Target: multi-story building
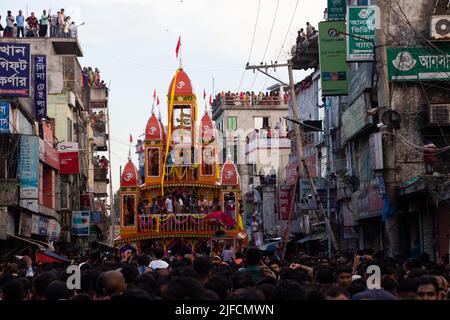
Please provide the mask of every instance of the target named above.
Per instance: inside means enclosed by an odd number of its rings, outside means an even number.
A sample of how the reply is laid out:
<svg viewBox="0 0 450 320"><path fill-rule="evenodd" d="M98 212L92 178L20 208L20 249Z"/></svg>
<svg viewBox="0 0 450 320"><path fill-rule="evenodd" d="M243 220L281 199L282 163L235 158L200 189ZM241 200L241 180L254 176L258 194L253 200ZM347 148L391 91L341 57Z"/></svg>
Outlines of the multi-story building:
<svg viewBox="0 0 450 320"><path fill-rule="evenodd" d="M414 5L400 4L396 1L374 1L366 3L356 10L373 10L376 21L374 38L376 66L373 59L348 63L348 96L328 96L326 100L327 110L325 125L330 151L328 156L329 172L336 174L338 211L330 217L335 223L334 230L342 251L360 249L383 250L390 255L416 256L425 252L435 261L449 253L449 170L449 143L450 139L448 65L444 62L448 52L449 33L436 26L450 20L445 6L447 1L415 1ZM293 50L294 69L315 68L320 75L329 70L323 70L319 64L319 38L313 38L303 47ZM356 1L348 1L347 5L362 5ZM376 6L368 9L367 4ZM361 19L367 16L360 14ZM346 16L347 24L351 23Z"/></svg>
<svg viewBox="0 0 450 320"><path fill-rule="evenodd" d="M65 252L78 249L79 241L72 237L72 212L81 210L94 211L89 195L94 193L94 178L92 146L96 129L91 126L91 97L96 95L92 91L101 91L106 92L106 88L91 88L83 79L82 69L78 60L83 54L77 38L2 38L0 44L3 63L0 72L2 79L0 86L2 127L1 134L1 186L8 191L0 195L1 218L0 239L8 241L0 242L0 246L3 252L9 252L13 248L30 246L38 249L58 247L60 251Z"/></svg>
<svg viewBox="0 0 450 320"><path fill-rule="evenodd" d="M261 215L266 235L276 236L277 216L276 187L277 181L288 161L290 142L287 138L287 122L285 118L288 114L287 96L284 91L285 87L275 86L267 94L258 96L249 94L239 97L239 95L233 96L228 93L219 94L213 102L212 111L212 117L217 129L221 134L221 138L223 151L222 156L230 153L237 166L241 179L242 190L244 196L243 203L247 227L250 223L252 214L256 211Z"/></svg>

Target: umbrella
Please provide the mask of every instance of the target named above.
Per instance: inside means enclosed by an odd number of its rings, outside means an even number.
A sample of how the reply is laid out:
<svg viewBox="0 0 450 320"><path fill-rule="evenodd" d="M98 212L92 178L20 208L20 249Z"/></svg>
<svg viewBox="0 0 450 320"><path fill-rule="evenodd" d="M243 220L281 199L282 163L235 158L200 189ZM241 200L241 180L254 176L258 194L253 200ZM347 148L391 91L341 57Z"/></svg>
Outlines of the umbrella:
<svg viewBox="0 0 450 320"><path fill-rule="evenodd" d="M224 212L218 211L216 211L212 213L205 217L205 219L217 219L221 221L225 226L230 227L236 225L236 222L231 216Z"/></svg>

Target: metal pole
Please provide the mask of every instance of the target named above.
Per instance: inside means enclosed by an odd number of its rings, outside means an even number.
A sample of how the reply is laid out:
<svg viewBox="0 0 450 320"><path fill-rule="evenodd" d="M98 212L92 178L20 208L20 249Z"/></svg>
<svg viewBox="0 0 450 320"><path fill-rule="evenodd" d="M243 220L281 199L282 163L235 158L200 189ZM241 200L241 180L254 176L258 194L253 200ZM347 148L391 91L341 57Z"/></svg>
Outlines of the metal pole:
<svg viewBox="0 0 450 320"><path fill-rule="evenodd" d="M330 123L330 112L328 108L327 102L329 101L325 100L325 104L326 124L326 136L327 158L326 171L327 185L327 216L329 221L331 216L330 209L330 189L331 169L331 159L330 161L331 153L331 146ZM328 257L331 258L331 237L329 233L328 236Z"/></svg>
<svg viewBox="0 0 450 320"><path fill-rule="evenodd" d="M111 162L112 164L111 151L111 140L110 133L111 135L110 124L110 117L109 98L110 94L109 93L111 86L111 82L109 82L109 85L107 89L108 90L107 113L108 138L108 142L109 164L109 187L110 195L109 197L110 211L111 227L112 225L111 232L111 245L114 246L115 228L115 214L113 202L114 194L113 195L112 180L112 167Z"/></svg>

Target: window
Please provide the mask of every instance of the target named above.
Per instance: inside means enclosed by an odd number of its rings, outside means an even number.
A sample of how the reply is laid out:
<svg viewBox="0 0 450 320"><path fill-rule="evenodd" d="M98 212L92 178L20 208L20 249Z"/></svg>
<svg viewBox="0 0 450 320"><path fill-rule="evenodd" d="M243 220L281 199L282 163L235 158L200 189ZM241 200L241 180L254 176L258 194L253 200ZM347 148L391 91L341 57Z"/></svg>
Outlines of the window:
<svg viewBox="0 0 450 320"><path fill-rule="evenodd" d="M269 117L255 117L254 120L254 129L263 129L263 128L267 129L269 126Z"/></svg>
<svg viewBox="0 0 450 320"><path fill-rule="evenodd" d="M174 107L173 113L173 117L174 129L185 129L190 130L192 125L191 106L189 105L180 105L182 106L178 106Z"/></svg>
<svg viewBox="0 0 450 320"><path fill-rule="evenodd" d="M227 118L227 129L230 130L237 130L237 118L236 116L232 116Z"/></svg>
<svg viewBox="0 0 450 320"><path fill-rule="evenodd" d="M122 225L125 226L134 226L135 224L136 202L136 200L135 195L123 195L122 198L122 209L123 213L122 220Z"/></svg>
<svg viewBox="0 0 450 320"><path fill-rule="evenodd" d="M156 177L160 176L160 155L159 148L148 148L147 151L147 176L152 177Z"/></svg>

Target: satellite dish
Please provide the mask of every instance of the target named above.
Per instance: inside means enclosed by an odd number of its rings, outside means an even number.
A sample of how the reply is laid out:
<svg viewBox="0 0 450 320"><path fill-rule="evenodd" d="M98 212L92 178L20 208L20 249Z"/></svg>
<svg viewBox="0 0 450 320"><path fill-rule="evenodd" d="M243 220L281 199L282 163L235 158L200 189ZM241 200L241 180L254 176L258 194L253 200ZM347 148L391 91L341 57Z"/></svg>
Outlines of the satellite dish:
<svg viewBox="0 0 450 320"><path fill-rule="evenodd" d="M397 111L391 110L387 110L389 111L384 112L382 116L382 121L384 125L391 129L400 129L401 119L400 115Z"/></svg>

